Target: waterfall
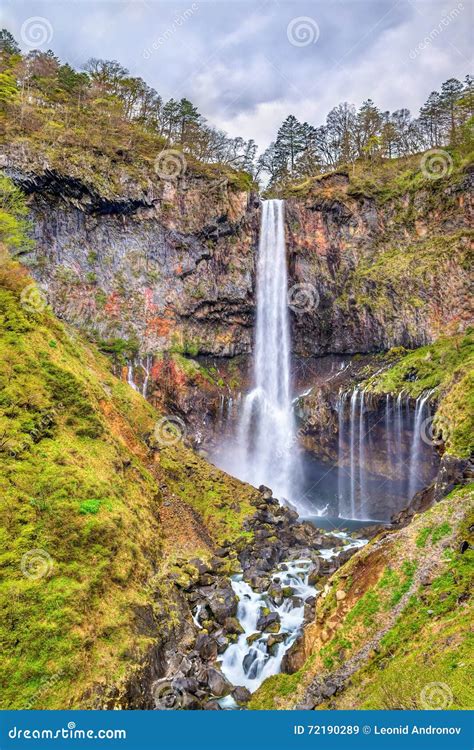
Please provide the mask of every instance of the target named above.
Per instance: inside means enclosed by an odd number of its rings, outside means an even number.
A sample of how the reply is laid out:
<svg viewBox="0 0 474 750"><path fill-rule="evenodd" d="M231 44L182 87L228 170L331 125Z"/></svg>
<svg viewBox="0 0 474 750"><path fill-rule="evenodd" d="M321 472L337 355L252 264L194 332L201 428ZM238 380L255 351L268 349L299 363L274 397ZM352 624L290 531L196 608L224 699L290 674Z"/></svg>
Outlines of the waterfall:
<svg viewBox="0 0 474 750"><path fill-rule="evenodd" d="M404 459L403 444L403 433L404 429L402 403L402 393L400 392L397 397L396 404L396 421L395 425L396 437L398 473L402 476Z"/></svg>
<svg viewBox="0 0 474 750"><path fill-rule="evenodd" d="M142 394L146 399L147 394L149 378L153 361L151 354L147 354L144 362L139 362L145 374L142 387Z"/></svg>
<svg viewBox="0 0 474 750"><path fill-rule="evenodd" d="M234 471L239 477L254 485L266 484L272 488L276 496L282 499L295 499L296 461L294 454L296 439L290 387L290 340L287 301L287 276L284 228L284 202L280 200L262 201L262 210L257 270L257 311L254 362L254 387L244 400L237 436L238 448Z"/></svg>
<svg viewBox="0 0 474 750"><path fill-rule="evenodd" d="M379 512L381 499L390 491L403 507L427 482L434 475L435 459L432 449L423 442L422 430L423 422L431 413L429 402L432 391L425 392L416 399L414 411L409 396L400 393L394 401L388 393L378 410L371 411L367 406L366 392L357 386L350 395L350 407L347 414L344 405L350 394L340 395L337 403L338 425L338 478L339 516L359 520L384 517ZM350 476L346 482L344 465L348 457L350 465ZM380 479L381 463L386 460L386 473Z"/></svg>
<svg viewBox="0 0 474 750"><path fill-rule="evenodd" d="M360 492L359 497L359 514L355 517L362 518L366 518L366 511L367 490L366 485L366 464L367 458L366 451L366 447L365 406L365 393L363 389L360 393L359 420L359 488Z"/></svg>
<svg viewBox="0 0 474 750"><path fill-rule="evenodd" d="M130 364L127 367L127 381L130 386L136 391L139 392L139 389L135 383L133 377L133 366L134 365Z"/></svg>
<svg viewBox="0 0 474 750"><path fill-rule="evenodd" d="M348 505L347 500L347 473L344 466L345 458L345 447L346 433L344 428L345 424L345 406L348 396L348 392L340 394L337 405L338 419L338 499L339 515L347 519L351 514L351 509Z"/></svg>
<svg viewBox="0 0 474 750"><path fill-rule="evenodd" d="M410 455L408 491L408 498L411 498L423 485L423 481L420 477L420 462L422 445L421 431L422 423L426 416L425 407L432 392L433 391L429 391L424 395L419 396L416 401L413 434Z"/></svg>
<svg viewBox="0 0 474 750"><path fill-rule="evenodd" d="M355 445L356 435L355 423L357 403L358 389L356 388L351 395L350 408L350 424L349 426L350 434L350 498L351 518L356 518L355 504L356 496L356 482L355 478L356 468Z"/></svg>
<svg viewBox="0 0 474 750"><path fill-rule="evenodd" d="M390 402L390 396L389 394L386 395L385 412L385 422L386 444L387 462L391 462L392 458L392 421L390 418L391 411Z"/></svg>

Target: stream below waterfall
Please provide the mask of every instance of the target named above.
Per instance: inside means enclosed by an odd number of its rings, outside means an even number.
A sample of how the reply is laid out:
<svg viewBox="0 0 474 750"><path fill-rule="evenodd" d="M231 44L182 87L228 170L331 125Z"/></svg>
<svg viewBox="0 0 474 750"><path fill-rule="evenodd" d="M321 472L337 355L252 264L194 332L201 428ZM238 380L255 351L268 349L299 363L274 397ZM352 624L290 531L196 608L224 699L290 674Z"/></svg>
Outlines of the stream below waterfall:
<svg viewBox="0 0 474 750"><path fill-rule="evenodd" d="M236 642L230 645L222 655L220 666L222 672L233 685L246 687L252 694L265 679L280 672L284 656L300 635L305 621L305 604L318 595L319 590L308 582L310 573L318 566L313 560L301 558L280 563L271 577L271 583L266 592L256 592L239 574L232 577L231 585L238 598L237 618L244 632L240 634ZM322 549L318 552L323 560L329 560L343 551L364 546L368 541L364 539L352 539L346 532L339 531L331 534L344 542L342 547ZM274 613L277 615L272 632L260 631L259 626ZM234 699L229 695L219 701L222 708L237 708Z"/></svg>

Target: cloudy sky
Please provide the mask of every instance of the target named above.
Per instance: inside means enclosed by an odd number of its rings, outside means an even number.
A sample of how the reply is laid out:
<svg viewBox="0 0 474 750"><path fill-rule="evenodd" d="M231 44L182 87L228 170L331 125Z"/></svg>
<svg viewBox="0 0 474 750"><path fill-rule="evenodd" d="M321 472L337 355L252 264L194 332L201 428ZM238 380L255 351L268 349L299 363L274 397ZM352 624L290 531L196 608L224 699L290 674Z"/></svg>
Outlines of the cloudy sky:
<svg viewBox="0 0 474 750"><path fill-rule="evenodd" d="M3 0L2 23L13 33L24 50L52 48L61 59L79 67L91 56L118 60L134 74L142 77L165 98L186 96L194 102L211 123L236 136L255 139L261 148L266 147L289 112L316 125L321 124L330 108L345 99L357 105L370 96L383 110L405 106L416 112L431 91L449 77L462 78L472 70L471 32L474 10L474 0L195 0L59 0Z"/></svg>

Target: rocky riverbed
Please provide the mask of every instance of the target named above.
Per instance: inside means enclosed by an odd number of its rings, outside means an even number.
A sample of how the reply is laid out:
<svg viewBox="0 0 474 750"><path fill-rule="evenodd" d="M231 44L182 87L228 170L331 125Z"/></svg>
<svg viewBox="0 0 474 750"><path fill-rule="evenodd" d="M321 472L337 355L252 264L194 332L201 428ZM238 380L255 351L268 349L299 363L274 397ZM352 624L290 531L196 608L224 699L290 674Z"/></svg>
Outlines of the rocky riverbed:
<svg viewBox="0 0 474 750"><path fill-rule="evenodd" d="M195 559L183 564L175 575L175 582L187 601L194 631L191 647L181 649L179 644L166 674L153 684L154 703L157 709L219 710L231 708L243 708L265 678L280 671L295 672L295 655L303 626L313 619L315 602L327 578L366 541L348 536L345 532L326 533L307 522L300 522L296 511L290 507L280 505L268 488L261 486L254 516L246 522L246 531L253 531L253 540L241 548L223 547L208 561Z"/></svg>

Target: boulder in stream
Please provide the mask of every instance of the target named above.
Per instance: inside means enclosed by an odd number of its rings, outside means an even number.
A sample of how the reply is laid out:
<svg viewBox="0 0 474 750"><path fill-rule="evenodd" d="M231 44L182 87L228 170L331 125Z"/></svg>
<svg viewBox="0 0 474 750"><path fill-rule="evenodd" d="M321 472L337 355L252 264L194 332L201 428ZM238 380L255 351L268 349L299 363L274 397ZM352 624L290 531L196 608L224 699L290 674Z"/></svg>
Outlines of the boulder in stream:
<svg viewBox="0 0 474 750"><path fill-rule="evenodd" d="M257 629L263 632L268 632L277 633L280 629L281 622L279 612L271 612L267 613L264 609L259 616L257 623Z"/></svg>
<svg viewBox="0 0 474 750"><path fill-rule="evenodd" d="M232 692L232 696L238 705L242 705L247 704L251 697L250 691L246 688L242 686L237 686Z"/></svg>
<svg viewBox="0 0 474 750"><path fill-rule="evenodd" d="M233 686L221 672L214 668L209 668L207 674L208 685L212 694L219 697L223 697L229 694L232 690Z"/></svg>

